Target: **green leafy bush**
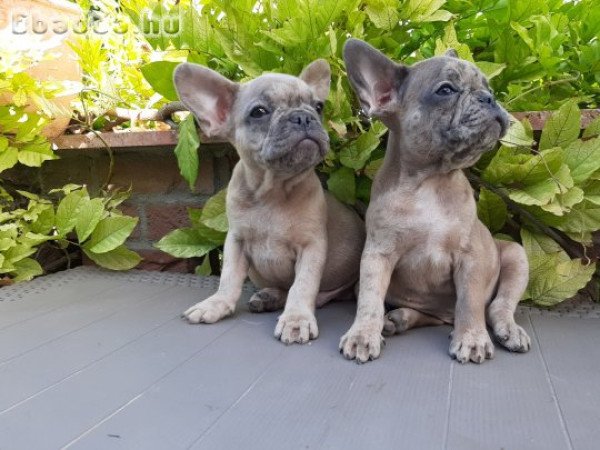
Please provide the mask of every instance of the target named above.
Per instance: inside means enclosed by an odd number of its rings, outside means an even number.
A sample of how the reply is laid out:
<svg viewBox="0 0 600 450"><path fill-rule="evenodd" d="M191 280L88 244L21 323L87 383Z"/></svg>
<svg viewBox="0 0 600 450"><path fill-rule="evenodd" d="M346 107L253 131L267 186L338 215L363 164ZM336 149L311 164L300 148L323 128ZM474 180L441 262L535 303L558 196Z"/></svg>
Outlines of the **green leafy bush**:
<svg viewBox="0 0 600 450"><path fill-rule="evenodd" d="M22 199L16 199L0 187L1 204L0 221L0 273L14 281L28 280L43 273L43 269L33 256L41 244L50 243L60 248L65 249L72 244L80 247L89 258L102 267L115 270L124 270L132 268L140 262L141 257L123 245L139 219L122 215L116 208L126 198L128 193L113 193L100 198L91 198L85 187L76 185L68 185L61 189L49 191L60 198L56 202L24 191L16 191ZM16 207L23 199L27 199L23 207Z"/></svg>
<svg viewBox="0 0 600 450"><path fill-rule="evenodd" d="M595 261L590 256L591 234L599 227L598 121L579 140L579 108L597 108L600 95L600 10L593 0L561 1L482 0L474 3L460 0L228 0L175 1L131 0L74 0L84 8L91 23L103 17L125 26L137 24L141 33L132 30L104 35L85 35L73 45L83 62L86 89L80 106L88 126L99 129L111 118L105 114L115 106L142 108L177 99L170 75L179 61L202 63L239 82L268 71L298 73L308 62L325 57L332 66L332 91L325 109L332 149L319 169L326 176L328 188L345 203L368 203L372 179L382 163L385 129L380 123L369 123L359 116L357 102L346 80L341 51L348 36L365 39L396 60L411 63L455 47L461 57L475 62L488 76L499 100L511 111L561 109L548 124L537 145L529 124L515 122L501 147L484 158L470 173L478 198L478 214L496 236L523 242L531 263L531 282L526 296L542 305L552 305L572 295L592 277ZM190 210L191 226L165 236L157 246L178 257L202 257L222 245L227 228L223 191L210 200L203 210ZM191 116L182 122L176 154L183 177L193 186L198 175L198 137ZM30 142L19 143L17 137L0 144L0 165L10 166ZM107 247L83 240L84 250L90 252ZM14 103L22 101L26 93L19 91ZM28 153L20 158L35 163Z"/></svg>
<svg viewBox="0 0 600 450"><path fill-rule="evenodd" d="M480 218L492 232L520 229L521 240L528 254L530 265L530 283L525 296L541 305L551 306L574 295L589 282L597 264L586 255L586 246L592 246L592 233L598 230L600 223L600 140L597 129L600 119L593 123L579 140L580 126L580 112L575 101L567 101L547 122L542 132L539 144L532 152L533 137L527 122L514 126L512 132L493 155L481 161L472 171L479 187L478 213Z"/></svg>
<svg viewBox="0 0 600 450"><path fill-rule="evenodd" d="M137 218L122 216L116 207L128 197L128 192L102 192L100 197L92 199L84 186L68 185L61 189L50 191L47 196L36 195L19 189L7 180L0 177L0 275L2 284L28 280L45 272L35 257L42 245L51 245L65 250L70 246L79 246L87 256L101 266L116 270L132 268L140 261L140 257L122 245L137 223ZM37 81L23 71L31 61L27 53L2 51L0 53L0 97L5 102L0 108L0 174L19 163L31 167L39 167L46 161L58 158L48 140L42 136L42 131L56 111L56 106L48 100L61 90L59 85ZM27 109L32 104L37 112L32 112Z"/></svg>
<svg viewBox="0 0 600 450"><path fill-rule="evenodd" d="M386 130L378 123L366 123L358 116L358 105L346 79L340 50L348 36L364 39L398 61L411 63L455 48L463 59L474 61L489 78L498 98L511 111L561 109L547 124L537 146L529 123L515 122L500 148L485 157L471 173L477 194L479 216L498 237L522 241L528 253L531 267L531 282L525 297L543 306L553 305L571 296L591 280L596 262L587 257L592 232L600 228L599 184L600 148L597 122L579 139L579 107L598 107L600 72L600 10L593 0L574 2L552 1L484 0L476 3L457 0L282 0L276 2L247 0L202 0L201 12L186 1L172 7L146 2L149 20L179 20L180 34L160 33L146 37L153 50L166 52L168 61L151 63L141 69L149 83L168 100L176 99L170 76L177 62L184 60L207 65L233 80L243 81L269 71L298 74L304 65L317 58L326 58L332 66L332 90L325 109L325 122L330 132L332 149L319 169L327 175L327 186L342 202L368 202L371 182L383 159L381 140ZM192 227L170 233L159 242L157 247L179 257L202 256L222 242L225 228L215 228L202 219L203 213L192 213ZM197 173L196 151L198 143L189 117L182 125L177 154L183 177L193 186ZM128 10L135 22L141 20L139 12ZM225 203L218 201L222 213Z"/></svg>

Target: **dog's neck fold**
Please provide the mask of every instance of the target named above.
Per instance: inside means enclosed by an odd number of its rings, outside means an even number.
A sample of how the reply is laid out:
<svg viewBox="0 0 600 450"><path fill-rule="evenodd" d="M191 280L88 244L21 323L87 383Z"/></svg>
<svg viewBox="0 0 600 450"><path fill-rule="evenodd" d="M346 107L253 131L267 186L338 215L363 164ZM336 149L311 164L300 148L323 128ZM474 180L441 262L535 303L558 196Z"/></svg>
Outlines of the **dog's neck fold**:
<svg viewBox="0 0 600 450"><path fill-rule="evenodd" d="M385 124L389 127L389 133L384 162L381 167L379 177L386 182L380 183L388 186L399 185L409 189L416 189L426 180L432 177L451 177L455 175L457 171L462 173L462 169L447 169L434 165L420 166L403 157L404 152L403 143L401 137L401 128L399 122L389 121Z"/></svg>
<svg viewBox="0 0 600 450"><path fill-rule="evenodd" d="M313 184L318 180L313 167L299 174L289 175L284 175L264 168L256 164L250 164L244 160L240 160L240 174L242 177L242 182L247 186L247 191L256 201L260 201L278 199L288 199L293 196L298 195L304 195L306 188Z"/></svg>

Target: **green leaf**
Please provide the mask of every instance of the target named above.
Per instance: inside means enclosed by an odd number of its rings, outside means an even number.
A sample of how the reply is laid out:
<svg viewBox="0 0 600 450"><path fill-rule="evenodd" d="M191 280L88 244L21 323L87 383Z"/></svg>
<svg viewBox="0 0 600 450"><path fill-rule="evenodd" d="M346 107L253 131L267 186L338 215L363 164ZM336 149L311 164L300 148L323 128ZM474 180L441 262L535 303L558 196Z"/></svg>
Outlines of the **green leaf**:
<svg viewBox="0 0 600 450"><path fill-rule="evenodd" d="M435 55L443 55L448 49L454 49L460 58L473 62L473 58L469 45L459 42L453 22L448 22L444 29L444 36L440 39L436 39L435 44Z"/></svg>
<svg viewBox="0 0 600 450"><path fill-rule="evenodd" d="M24 197L30 200L36 201L37 202L41 201L41 197L39 195L29 192L22 190L17 190L18 193Z"/></svg>
<svg viewBox="0 0 600 450"><path fill-rule="evenodd" d="M556 224L556 228L569 233L578 234L593 232L597 231L599 229L600 219L600 206L588 200L584 200L573 207L569 213L565 215L563 220Z"/></svg>
<svg viewBox="0 0 600 450"><path fill-rule="evenodd" d="M584 200L584 194L583 190L577 187L573 187L566 192L557 195L556 198L549 203L541 206L542 209L558 216L562 216L566 213L570 212L573 206Z"/></svg>
<svg viewBox="0 0 600 450"><path fill-rule="evenodd" d="M547 179L533 183L529 183L517 189L509 189L509 197L514 201L526 205L534 205L541 206L546 205L553 201L557 194L566 194L573 186L573 181L571 177L567 165L562 165L559 170L550 175L549 174Z"/></svg>
<svg viewBox="0 0 600 450"><path fill-rule="evenodd" d="M197 266L196 267L194 271L195 274L201 276L207 276L211 275L212 270L210 265L210 261L208 257L209 256L205 256L201 264Z"/></svg>
<svg viewBox="0 0 600 450"><path fill-rule="evenodd" d="M0 238L0 252L2 252L15 245L16 245L16 241L15 239L7 238ZM4 259L3 255L1 259Z"/></svg>
<svg viewBox="0 0 600 450"><path fill-rule="evenodd" d="M520 24L516 22L511 22L510 24L511 28L513 28L523 40L531 50L535 50L535 46L534 42L529 35L527 29L523 26Z"/></svg>
<svg viewBox="0 0 600 450"><path fill-rule="evenodd" d="M590 280L595 270L595 264L584 265L580 259L571 260L565 252L551 239L543 235L535 234L522 228L521 233L523 245L528 256L530 271L529 285L525 294L525 298L530 298L537 304L544 306L552 306L575 295L579 289L583 288Z"/></svg>
<svg viewBox="0 0 600 450"><path fill-rule="evenodd" d="M200 221L207 227L226 233L228 230L228 221L226 213L226 200L227 190L223 189L209 199L202 209Z"/></svg>
<svg viewBox="0 0 600 450"><path fill-rule="evenodd" d="M11 247L4 252L5 261L9 261L13 264L35 253L36 249L27 242L18 242L17 245Z"/></svg>
<svg viewBox="0 0 600 450"><path fill-rule="evenodd" d="M87 193L83 190L77 190L69 193L61 200L56 210L55 225L60 235L64 236L73 230L77 221L77 217L82 199L87 198Z"/></svg>
<svg viewBox="0 0 600 450"><path fill-rule="evenodd" d="M448 20L446 12L452 16L447 10L442 12L438 10L447 0L408 0L401 9L402 13L402 17L418 23L418 22L422 22L442 20Z"/></svg>
<svg viewBox="0 0 600 450"><path fill-rule="evenodd" d="M102 218L104 211L104 204L102 198L97 198L93 199L83 198L79 206L75 228L78 239L80 243L83 243L91 234Z"/></svg>
<svg viewBox="0 0 600 450"><path fill-rule="evenodd" d="M188 215L189 219L193 226L196 226L201 225L202 208L188 208Z"/></svg>
<svg viewBox="0 0 600 450"><path fill-rule="evenodd" d="M371 21L377 28L385 30L391 30L398 25L400 17L398 11L398 4L396 0L372 0L366 4L365 11Z"/></svg>
<svg viewBox="0 0 600 450"><path fill-rule="evenodd" d="M172 231L162 238L155 246L159 249L173 256L181 258L199 257L205 255L211 250L219 246L202 234L202 231L197 228L180 228Z"/></svg>
<svg viewBox="0 0 600 450"><path fill-rule="evenodd" d="M371 179L372 180L374 179L376 174L383 163L384 159L380 158L381 159L376 159L372 161L366 166L364 171L365 175Z"/></svg>
<svg viewBox="0 0 600 450"><path fill-rule="evenodd" d="M25 106L27 103L27 95L25 91L21 89L18 89L13 96L12 101L16 106Z"/></svg>
<svg viewBox="0 0 600 450"><path fill-rule="evenodd" d="M356 198L368 204L370 200L370 196L372 188L372 180L365 176L356 176Z"/></svg>
<svg viewBox="0 0 600 450"><path fill-rule="evenodd" d="M0 172L11 168L17 164L18 160L18 152L17 148L13 147L8 147L0 152Z"/></svg>
<svg viewBox="0 0 600 450"><path fill-rule="evenodd" d="M104 253L112 250L122 245L129 236L137 224L138 218L122 216L112 216L101 220L92 232L90 240L86 243L84 247L96 254Z"/></svg>
<svg viewBox="0 0 600 450"><path fill-rule="evenodd" d="M160 94L167 99L173 101L179 100L173 81L173 73L176 67L180 64L179 62L163 61L156 61L143 65L140 69L144 77L156 92Z"/></svg>
<svg viewBox="0 0 600 450"><path fill-rule="evenodd" d="M491 79L499 75L506 68L506 64L502 63L497 63L486 61L478 61L474 64L485 74L486 78Z"/></svg>
<svg viewBox="0 0 600 450"><path fill-rule="evenodd" d="M51 189L48 194L62 193L66 195L76 190L82 190L83 186L78 184L70 183L69 183L60 188Z"/></svg>
<svg viewBox="0 0 600 450"><path fill-rule="evenodd" d="M47 142L33 142L22 147L18 153L18 161L22 164L31 167L40 167L44 161L57 159L57 157L52 150L50 144Z"/></svg>
<svg viewBox="0 0 600 450"><path fill-rule="evenodd" d="M582 137L585 138L599 137L600 135L600 117L598 117L595 119L589 124L588 125L583 132Z"/></svg>
<svg viewBox="0 0 600 450"><path fill-rule="evenodd" d="M43 274L43 270L39 263L35 260L31 258L26 258L14 263L14 271L10 273L14 276L14 282L24 281L28 281L37 276Z"/></svg>
<svg viewBox="0 0 600 450"><path fill-rule="evenodd" d="M536 205L541 206L552 202L557 194L565 194L574 184L568 166L563 163L563 150L559 148L545 150L535 155L524 153L502 146L498 151L483 173L483 178L490 183L497 185L502 185L508 188L510 198L519 203L526 205Z"/></svg>
<svg viewBox="0 0 600 450"><path fill-rule="evenodd" d="M517 151L517 150L502 146L496 153L494 157L485 170L483 174L484 179L490 183L507 185L516 184L520 186L534 184L541 181L547 180L551 175L559 170L563 162L563 151L559 148L546 150L534 155Z"/></svg>
<svg viewBox="0 0 600 450"><path fill-rule="evenodd" d="M108 197L104 199L105 204L107 210L113 210L123 203L125 201L131 197L132 190L132 186L130 185L129 189L125 190L116 190L112 191Z"/></svg>
<svg viewBox="0 0 600 450"><path fill-rule="evenodd" d="M510 126L505 136L501 139L501 143L505 146L510 147L524 147L531 148L534 142L532 134L530 127L526 127L523 123L513 118Z"/></svg>
<svg viewBox="0 0 600 450"><path fill-rule="evenodd" d="M584 193L585 199L594 204L600 206L600 180L590 180L584 187Z"/></svg>
<svg viewBox="0 0 600 450"><path fill-rule="evenodd" d="M575 100L571 100L564 103L559 109L546 123L543 129L539 145L540 150L556 147L566 147L578 138L580 130L580 111Z"/></svg>
<svg viewBox="0 0 600 450"><path fill-rule="evenodd" d="M329 191L339 200L345 203L354 204L356 200L356 184L354 171L351 168L343 167L331 173L327 183Z"/></svg>
<svg viewBox="0 0 600 450"><path fill-rule="evenodd" d="M174 151L177 159L180 172L184 179L188 182L190 189L194 188L198 174L199 159L198 154L198 148L200 144L200 140L197 132L193 115L191 113L186 119L181 122L179 130L179 137L177 145Z"/></svg>
<svg viewBox="0 0 600 450"><path fill-rule="evenodd" d="M503 228L504 225L508 216L506 203L498 195L482 187L477 205L477 213L480 220L489 228L492 233L496 232Z"/></svg>
<svg viewBox="0 0 600 450"><path fill-rule="evenodd" d="M432 14L422 19L423 22L432 22L441 21L445 22L454 19L456 16L450 12L449 11L440 9L436 11Z"/></svg>
<svg viewBox="0 0 600 450"><path fill-rule="evenodd" d="M378 121L368 132L363 133L355 140L342 150L339 155L341 163L345 166L355 170L362 169L370 157L372 152L380 145L380 137L386 132L386 128L378 125Z"/></svg>
<svg viewBox="0 0 600 450"><path fill-rule="evenodd" d="M104 268L112 270L128 270L137 266L142 259L139 254L126 248L127 247L121 245L109 251L101 253L96 253L86 248L83 249L87 256L98 265Z"/></svg>
<svg viewBox="0 0 600 450"><path fill-rule="evenodd" d="M569 166L574 182L579 183L586 180L595 172L600 169L600 138L595 138L584 141L578 139L571 143L565 150L565 163Z"/></svg>

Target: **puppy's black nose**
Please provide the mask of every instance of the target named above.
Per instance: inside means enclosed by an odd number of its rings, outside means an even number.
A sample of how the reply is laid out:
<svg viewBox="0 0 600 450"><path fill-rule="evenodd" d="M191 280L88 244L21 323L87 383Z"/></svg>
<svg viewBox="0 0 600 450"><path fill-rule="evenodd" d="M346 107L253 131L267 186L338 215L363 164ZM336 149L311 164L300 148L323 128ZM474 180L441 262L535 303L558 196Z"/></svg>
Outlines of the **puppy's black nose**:
<svg viewBox="0 0 600 450"><path fill-rule="evenodd" d="M495 99L493 94L485 90L480 90L475 93L475 95L479 102L488 104L492 106L495 106Z"/></svg>
<svg viewBox="0 0 600 450"><path fill-rule="evenodd" d="M310 113L301 111L296 111L298 112L293 112L289 117L289 121L293 123L301 126L308 127L313 120L314 122L315 118Z"/></svg>

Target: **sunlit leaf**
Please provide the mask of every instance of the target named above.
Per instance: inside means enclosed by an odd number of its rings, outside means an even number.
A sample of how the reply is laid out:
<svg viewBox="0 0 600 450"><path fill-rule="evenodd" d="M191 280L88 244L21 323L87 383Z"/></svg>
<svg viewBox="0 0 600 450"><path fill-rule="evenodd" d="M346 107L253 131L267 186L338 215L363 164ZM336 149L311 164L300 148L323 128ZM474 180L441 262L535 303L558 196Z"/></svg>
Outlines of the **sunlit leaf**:
<svg viewBox="0 0 600 450"><path fill-rule="evenodd" d="M199 160L198 153L198 149L200 142L196 128L194 118L191 113L186 119L181 122L179 130L179 137L177 145L174 152L177 158L179 168L182 176L188 182L190 189L193 189L198 175Z"/></svg>

